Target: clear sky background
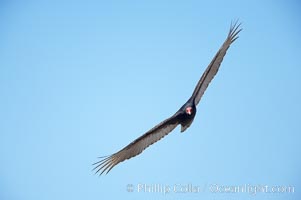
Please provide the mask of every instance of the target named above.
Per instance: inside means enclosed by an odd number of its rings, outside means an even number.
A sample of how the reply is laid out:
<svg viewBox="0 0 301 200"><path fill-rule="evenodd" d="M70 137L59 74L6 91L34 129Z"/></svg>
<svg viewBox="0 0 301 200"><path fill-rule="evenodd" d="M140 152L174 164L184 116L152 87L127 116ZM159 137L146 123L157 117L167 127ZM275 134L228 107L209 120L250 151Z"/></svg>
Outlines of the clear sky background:
<svg viewBox="0 0 301 200"><path fill-rule="evenodd" d="M301 159L300 154L301 114L301 38L300 1L237 1L191 1L132 1L1 1L0 8L0 183L0 199L6 200L101 199L294 199L300 199L301 181ZM97 157L111 154L119 150L158 123L173 114L190 96L201 75L227 36L231 20L238 19L242 22L243 29L238 40L231 46L217 75L209 87L198 107L197 115L191 127L181 135L179 127L166 137L146 150L139 156L118 165L107 175L99 177L92 172L92 163L97 161ZM294 192L252 192L226 193L221 191L215 192L216 186L258 186L294 186ZM201 190L195 193L176 193L189 184ZM166 194L155 190L154 185L172 190ZM150 187L153 191L138 190L144 185Z"/></svg>

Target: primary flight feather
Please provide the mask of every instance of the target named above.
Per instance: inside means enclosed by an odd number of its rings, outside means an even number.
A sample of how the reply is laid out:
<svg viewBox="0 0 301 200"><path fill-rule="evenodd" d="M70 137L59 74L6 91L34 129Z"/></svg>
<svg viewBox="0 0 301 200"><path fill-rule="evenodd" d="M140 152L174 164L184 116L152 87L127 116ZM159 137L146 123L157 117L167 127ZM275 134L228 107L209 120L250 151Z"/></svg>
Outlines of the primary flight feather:
<svg viewBox="0 0 301 200"><path fill-rule="evenodd" d="M184 132L192 123L196 113L196 108L209 84L216 74L227 51L230 46L238 37L238 33L242 30L240 27L241 24L236 22L237 23L231 24L230 30L226 39L221 47L216 54L211 62L208 66L198 82L194 90L192 96L188 100L174 115L167 119L163 121L119 151L109 156L104 157L99 161L93 164L97 166L92 170L96 170L96 173L100 172L100 175L105 172L107 173L114 167L119 163L123 161L131 158L141 153L145 149L154 143L158 141L168 134L180 124L181 126L181 132Z"/></svg>

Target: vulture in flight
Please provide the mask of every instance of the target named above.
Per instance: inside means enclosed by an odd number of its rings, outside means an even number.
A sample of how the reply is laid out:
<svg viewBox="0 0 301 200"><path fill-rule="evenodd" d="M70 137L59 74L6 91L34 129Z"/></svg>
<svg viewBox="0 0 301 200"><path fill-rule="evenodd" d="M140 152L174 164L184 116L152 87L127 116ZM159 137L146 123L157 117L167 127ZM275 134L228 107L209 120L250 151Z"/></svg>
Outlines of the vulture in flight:
<svg viewBox="0 0 301 200"><path fill-rule="evenodd" d="M94 170L101 175L105 172L107 173L114 167L118 164L139 154L148 147L154 143L158 141L168 134L173 130L179 125L181 125L181 132L184 132L192 123L196 114L196 108L209 84L216 74L230 45L238 38L238 35L241 30L240 25L242 24L235 22L237 23L231 24L230 29L226 39L201 77L196 86L191 96L185 104L173 115L160 123L132 142L128 145L119 151L109 156L100 157L101 160L92 165L95 165Z"/></svg>

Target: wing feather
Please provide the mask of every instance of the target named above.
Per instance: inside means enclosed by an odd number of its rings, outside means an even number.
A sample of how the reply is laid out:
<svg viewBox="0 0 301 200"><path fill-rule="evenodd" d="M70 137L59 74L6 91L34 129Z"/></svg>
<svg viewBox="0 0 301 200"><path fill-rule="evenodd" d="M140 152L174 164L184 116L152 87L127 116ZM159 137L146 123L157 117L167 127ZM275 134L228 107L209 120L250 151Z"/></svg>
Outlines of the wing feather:
<svg viewBox="0 0 301 200"><path fill-rule="evenodd" d="M100 172L100 175L104 173L104 172L108 173L112 168L118 164L139 154L148 147L154 143L158 141L171 132L179 123L178 117L179 113L176 113L176 114L169 118L163 121L159 124L141 136L125 147L121 150L111 155L106 157L102 157L102 160L98 161L92 165L96 165L94 169L92 170L96 170L96 173Z"/></svg>
<svg viewBox="0 0 301 200"><path fill-rule="evenodd" d="M203 74L200 79L193 93L191 98L194 99L195 105L197 105L201 99L203 95L209 84L214 77L218 71L220 66L227 51L230 46L238 37L238 33L242 30L240 27L241 24L236 21L233 25L231 22L231 25L230 30L227 37L225 41L214 57L210 64L208 66Z"/></svg>

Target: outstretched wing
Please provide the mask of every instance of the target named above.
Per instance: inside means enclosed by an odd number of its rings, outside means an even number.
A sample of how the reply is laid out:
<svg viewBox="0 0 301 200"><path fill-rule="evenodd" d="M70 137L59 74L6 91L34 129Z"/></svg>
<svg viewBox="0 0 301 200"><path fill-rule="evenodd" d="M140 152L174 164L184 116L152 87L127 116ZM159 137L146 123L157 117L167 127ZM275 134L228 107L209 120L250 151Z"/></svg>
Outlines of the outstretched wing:
<svg viewBox="0 0 301 200"><path fill-rule="evenodd" d="M243 29L239 29L241 24L236 22L232 26L232 22L231 25L230 30L227 37L225 41L205 71L201 77L196 87L195 88L193 93L191 99L195 99L194 100L195 105L197 105L201 99L203 95L209 84L214 77L218 71L219 68L228 49L233 42L238 38L238 33Z"/></svg>
<svg viewBox="0 0 301 200"><path fill-rule="evenodd" d="M103 157L103 159L93 164L97 166L92 170L97 170L96 173L101 172L100 175L104 173L104 172L108 173L111 169L119 163L123 161L131 158L141 153L142 151L168 134L179 124L179 120L178 119L179 113L176 113L176 114L169 118L163 121L140 137L138 138L128 145L121 150L116 153L106 157Z"/></svg>

